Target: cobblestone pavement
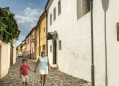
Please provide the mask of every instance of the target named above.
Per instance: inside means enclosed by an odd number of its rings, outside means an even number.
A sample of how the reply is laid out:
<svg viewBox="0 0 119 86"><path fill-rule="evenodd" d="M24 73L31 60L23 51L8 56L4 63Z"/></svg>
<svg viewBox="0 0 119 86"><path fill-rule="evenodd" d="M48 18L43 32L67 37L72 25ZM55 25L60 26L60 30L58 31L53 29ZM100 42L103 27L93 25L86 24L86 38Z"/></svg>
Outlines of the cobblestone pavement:
<svg viewBox="0 0 119 86"><path fill-rule="evenodd" d="M49 73L46 78L46 82L45 86L91 86L91 83L88 82L84 80L73 77L70 75L68 75L64 73L59 71L60 70L52 69L51 67L51 71L50 69ZM22 82L19 75L19 69L22 64L21 62L23 58L18 58L17 61L17 63L12 66L9 70L9 71L8 75L1 79L0 82L0 86L22 86ZM41 86L40 81L40 77L38 69L37 68L37 73L36 73L29 71L29 82L28 86ZM36 60L27 59L27 63L30 67L30 68L34 70L36 62Z"/></svg>

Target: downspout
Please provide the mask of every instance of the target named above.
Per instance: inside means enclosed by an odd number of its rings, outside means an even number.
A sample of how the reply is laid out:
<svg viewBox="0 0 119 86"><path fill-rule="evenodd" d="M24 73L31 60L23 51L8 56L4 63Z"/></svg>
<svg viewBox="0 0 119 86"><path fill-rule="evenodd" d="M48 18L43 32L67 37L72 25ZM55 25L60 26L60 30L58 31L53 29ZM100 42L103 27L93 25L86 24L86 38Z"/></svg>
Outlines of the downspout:
<svg viewBox="0 0 119 86"><path fill-rule="evenodd" d="M92 53L92 57L91 70L91 76L92 86L95 86L95 78L94 74L95 76L94 71L94 49L93 36L93 0L90 0L90 4L91 16L91 44L92 50L91 48Z"/></svg>

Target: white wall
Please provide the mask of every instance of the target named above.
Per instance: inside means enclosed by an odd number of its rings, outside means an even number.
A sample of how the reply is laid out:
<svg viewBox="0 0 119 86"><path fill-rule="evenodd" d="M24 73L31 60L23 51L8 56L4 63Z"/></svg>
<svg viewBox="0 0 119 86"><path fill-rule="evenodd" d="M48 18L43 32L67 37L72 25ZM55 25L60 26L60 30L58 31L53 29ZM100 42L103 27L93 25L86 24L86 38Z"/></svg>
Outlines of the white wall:
<svg viewBox="0 0 119 86"><path fill-rule="evenodd" d="M58 1L60 0L54 0L49 10L48 19L48 32L52 32L56 30L58 33L58 39L57 41L61 40L62 42L62 50L58 50L58 63L59 69L67 73L77 77L80 78L84 79L88 81L91 81L91 35L90 16L90 12L85 15L79 19L77 20L77 5L76 1L78 0L61 0L61 13L58 17ZM107 57L108 77L108 86L119 86L119 43L117 40L117 30L116 23L118 23L119 21L119 1L115 0L110 0L109 4L109 8L107 12L107 38ZM93 16L94 28L94 50L95 78L95 85L98 86L105 86L105 44L104 21L104 11L103 9L101 0L94 0ZM49 40L48 43L48 53L50 60L51 65L53 60L53 55L51 51L50 53L50 45L52 45L52 40ZM53 22L51 26L50 25L50 14L52 13L53 16L53 10L56 6L56 20L54 21Z"/></svg>
<svg viewBox="0 0 119 86"><path fill-rule="evenodd" d="M61 13L58 17L58 1L60 0L54 0L49 10L48 19L48 32L54 32L56 30L58 33L58 38L57 43L60 39L62 42L62 50L59 50L59 45L58 48L58 57L57 55L59 69L64 72L72 75L79 78L84 79L88 81L91 81L91 46L90 41L91 43L91 38L90 33L91 35L90 26L90 12L88 13L84 16L78 20L77 19L77 1L75 0L61 0ZM52 64L53 59L53 54L54 53L50 52L50 45L52 45L52 40L49 40L48 43L48 55L50 59L50 63ZM53 10L56 6L56 20L52 22L52 24L50 27L50 14L52 13L53 16ZM52 20L54 20L53 18Z"/></svg>
<svg viewBox="0 0 119 86"><path fill-rule="evenodd" d="M6 44L0 41L2 44L2 52L1 56L2 54L1 59L1 78L2 78L7 75L8 71L8 63L9 65L8 60L8 44Z"/></svg>
<svg viewBox="0 0 119 86"><path fill-rule="evenodd" d="M108 75L108 86L119 86L119 65L118 67L119 63L119 42L117 40L117 30L116 23L118 23L119 21L119 1L117 0L110 0L109 5L109 7L107 11L107 24L106 22L107 26L107 59ZM96 42L95 49L95 72L96 78L95 76L96 82L96 86L105 86L105 55L104 46L105 48L104 42L105 38L104 40L104 12L102 7L102 3L101 0L95 0L94 3L94 31L96 35L95 36L95 44Z"/></svg>

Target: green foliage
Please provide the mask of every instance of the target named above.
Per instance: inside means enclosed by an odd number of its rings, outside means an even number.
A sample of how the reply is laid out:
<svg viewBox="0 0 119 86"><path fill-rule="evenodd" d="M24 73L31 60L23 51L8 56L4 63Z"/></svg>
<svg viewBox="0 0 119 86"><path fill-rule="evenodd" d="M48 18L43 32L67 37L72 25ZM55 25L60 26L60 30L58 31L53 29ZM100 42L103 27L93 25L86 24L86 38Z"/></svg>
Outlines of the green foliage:
<svg viewBox="0 0 119 86"><path fill-rule="evenodd" d="M18 26L16 20L14 18L14 14L12 13L9 14L1 8L0 9L0 40L1 40L6 43L10 43L13 44L13 39L17 39L18 37Z"/></svg>

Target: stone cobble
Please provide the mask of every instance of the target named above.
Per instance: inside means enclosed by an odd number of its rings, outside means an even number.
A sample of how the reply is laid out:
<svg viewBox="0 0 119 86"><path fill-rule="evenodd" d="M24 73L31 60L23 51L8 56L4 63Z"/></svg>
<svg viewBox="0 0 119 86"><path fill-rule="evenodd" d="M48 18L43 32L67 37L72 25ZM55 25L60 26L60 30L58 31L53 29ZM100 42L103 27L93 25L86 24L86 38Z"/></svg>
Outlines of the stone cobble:
<svg viewBox="0 0 119 86"><path fill-rule="evenodd" d="M45 86L91 86L91 83L86 81L82 79L76 78L70 75L66 75L68 74L62 72L57 69L58 70L54 69L50 68L52 69L50 70L48 75L46 77L46 82ZM17 58L17 63L15 64L11 67L10 68L8 73L7 76L6 76L0 80L0 86L22 86L22 80L20 78L19 71L20 67L22 64L22 59L24 58ZM36 73L29 71L28 70L29 74L29 81L28 86L41 86L40 81L40 77L38 69L37 68L37 72ZM31 59L27 59L27 63L30 67L33 71L35 69L36 61L36 60Z"/></svg>

